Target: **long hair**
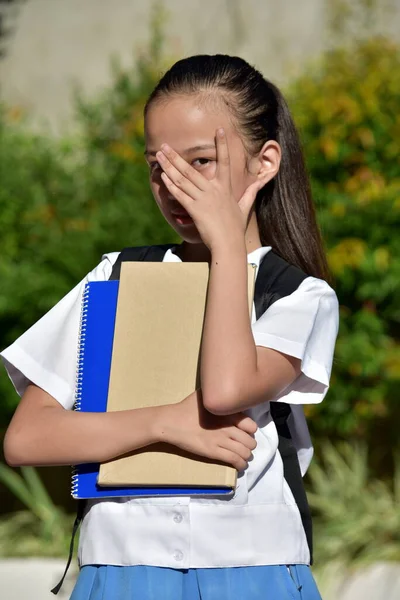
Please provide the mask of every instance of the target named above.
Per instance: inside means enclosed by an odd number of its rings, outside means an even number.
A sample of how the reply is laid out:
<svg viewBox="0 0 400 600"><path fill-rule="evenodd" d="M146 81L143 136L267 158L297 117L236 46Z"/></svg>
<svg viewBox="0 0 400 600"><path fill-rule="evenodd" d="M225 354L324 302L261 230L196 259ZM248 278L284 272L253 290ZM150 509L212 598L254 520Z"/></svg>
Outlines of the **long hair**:
<svg viewBox="0 0 400 600"><path fill-rule="evenodd" d="M214 95L222 100L235 119L244 144L249 154L255 155L269 139L279 143L282 153L279 172L257 195L255 208L261 243L270 246L287 261L303 270L307 274L327 280L331 279L312 200L309 180L298 134L286 102L278 88L266 79L243 59L224 55L199 55L177 61L163 76L151 94L145 106L145 116L151 104L166 97L176 95Z"/></svg>

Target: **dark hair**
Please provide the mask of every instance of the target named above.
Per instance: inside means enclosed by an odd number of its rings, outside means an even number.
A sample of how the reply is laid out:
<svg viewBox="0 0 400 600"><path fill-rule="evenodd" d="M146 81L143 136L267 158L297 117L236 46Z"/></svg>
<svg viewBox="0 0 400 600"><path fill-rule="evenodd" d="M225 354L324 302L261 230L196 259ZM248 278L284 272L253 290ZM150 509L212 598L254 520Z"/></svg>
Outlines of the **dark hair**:
<svg viewBox="0 0 400 600"><path fill-rule="evenodd" d="M262 245L269 245L288 262L299 267L306 273L330 281L330 276L320 233L316 220L315 210L311 195L310 186L298 134L286 102L278 88L266 79L243 59L224 55L199 55L177 61L163 76L146 103L145 116L151 104L169 95L196 94L215 95L225 103L234 117L243 136L243 142L249 152L255 154L269 138L277 141L283 151L279 172L258 194L255 207L260 236Z"/></svg>

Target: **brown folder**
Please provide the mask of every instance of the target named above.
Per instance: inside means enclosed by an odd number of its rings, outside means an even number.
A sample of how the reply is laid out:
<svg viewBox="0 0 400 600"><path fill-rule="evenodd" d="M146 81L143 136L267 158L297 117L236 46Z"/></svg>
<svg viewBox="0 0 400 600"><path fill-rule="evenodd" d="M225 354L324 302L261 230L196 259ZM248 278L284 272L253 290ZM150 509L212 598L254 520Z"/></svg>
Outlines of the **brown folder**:
<svg viewBox="0 0 400 600"><path fill-rule="evenodd" d="M119 288L107 411L113 411L177 403L199 388L199 357L206 302L209 273L209 263L124 262L122 266ZM102 464L99 471L98 484L102 486L165 486L236 487L237 470L232 467L182 450L166 443L158 443L132 452L127 455ZM255 278L255 265L248 264L248 277L249 315L252 308Z"/></svg>

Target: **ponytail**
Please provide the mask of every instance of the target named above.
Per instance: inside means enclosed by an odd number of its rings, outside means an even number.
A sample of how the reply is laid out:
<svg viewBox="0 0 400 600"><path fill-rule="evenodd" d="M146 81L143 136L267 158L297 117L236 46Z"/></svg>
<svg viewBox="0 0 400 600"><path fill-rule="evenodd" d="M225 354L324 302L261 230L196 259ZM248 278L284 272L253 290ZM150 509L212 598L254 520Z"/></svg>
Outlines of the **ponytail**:
<svg viewBox="0 0 400 600"><path fill-rule="evenodd" d="M288 262L300 268L307 274L330 281L331 277L323 248L322 238L317 224L315 209L312 199L310 185L299 137L288 107L284 98L278 89L271 83L267 82L276 99L276 117L275 138L281 147L282 155L280 168L275 178L266 185L258 194L256 201L256 212L262 245L269 245Z"/></svg>

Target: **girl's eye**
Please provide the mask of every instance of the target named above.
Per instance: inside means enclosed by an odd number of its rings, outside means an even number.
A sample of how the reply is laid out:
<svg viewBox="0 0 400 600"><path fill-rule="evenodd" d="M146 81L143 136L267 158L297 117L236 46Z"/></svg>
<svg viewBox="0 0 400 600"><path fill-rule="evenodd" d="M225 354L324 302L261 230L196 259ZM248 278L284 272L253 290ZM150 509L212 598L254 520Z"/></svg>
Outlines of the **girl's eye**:
<svg viewBox="0 0 400 600"><path fill-rule="evenodd" d="M160 167L159 163L157 161L149 164L150 172L153 173L159 169Z"/></svg>
<svg viewBox="0 0 400 600"><path fill-rule="evenodd" d="M208 165L212 162L212 160L207 158L200 158L196 159L191 163L194 168L199 169L200 169Z"/></svg>

